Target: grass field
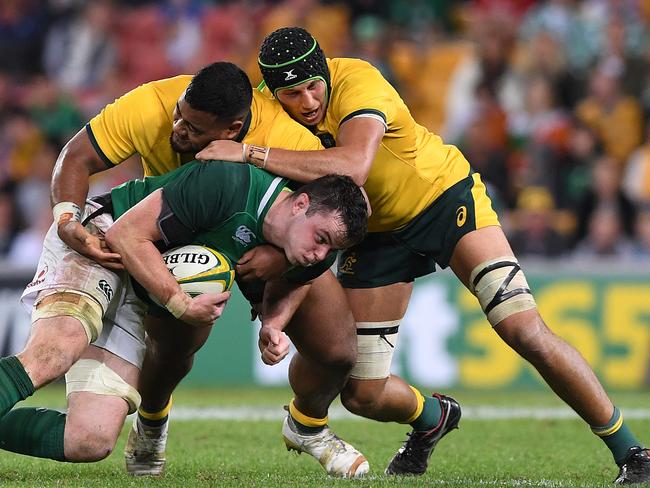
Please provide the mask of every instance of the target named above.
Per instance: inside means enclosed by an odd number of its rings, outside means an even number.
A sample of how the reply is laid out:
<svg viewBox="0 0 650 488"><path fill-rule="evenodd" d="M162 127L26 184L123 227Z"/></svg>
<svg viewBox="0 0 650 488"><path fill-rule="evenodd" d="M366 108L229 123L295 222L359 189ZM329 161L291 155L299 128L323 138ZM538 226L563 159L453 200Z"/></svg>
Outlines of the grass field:
<svg viewBox="0 0 650 488"><path fill-rule="evenodd" d="M371 475L363 480L354 481L329 479L314 458L286 451L280 435L283 404L290 398L290 391L282 389L224 389L220 390L181 390L175 397L174 419L167 451L168 463L166 476L158 479L132 478L125 474L122 453L127 432L126 427L114 453L106 460L93 464L70 464L29 458L3 452L0 456L0 485L28 487L150 487L311 487L329 486L388 487L489 487L496 486L589 487L610 486L617 472L608 450L594 435L551 394L539 392L482 393L458 391L453 393L465 409L461 427L443 440L432 458L428 473L422 478L388 478L381 473L408 431L405 426L376 423L344 415L340 407L334 408L330 424L337 433L363 451L371 464ZM628 422L640 438L650 443L650 412L647 393L612 395L624 412L629 411ZM63 389L55 385L39 393L26 404L63 407ZM239 420L252 415L256 420Z"/></svg>

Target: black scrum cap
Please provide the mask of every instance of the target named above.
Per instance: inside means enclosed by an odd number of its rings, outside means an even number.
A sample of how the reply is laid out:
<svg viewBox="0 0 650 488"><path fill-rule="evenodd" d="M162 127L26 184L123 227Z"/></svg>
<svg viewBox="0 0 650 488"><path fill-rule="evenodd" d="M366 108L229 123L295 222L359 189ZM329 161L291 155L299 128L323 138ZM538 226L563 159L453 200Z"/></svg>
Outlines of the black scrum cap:
<svg viewBox="0 0 650 488"><path fill-rule="evenodd" d="M274 31L265 38L260 49L258 61L265 83L274 95L278 89L291 87L313 79L320 79L326 84L328 99L330 92L330 78L325 56L316 39L307 30L297 27L285 27Z"/></svg>

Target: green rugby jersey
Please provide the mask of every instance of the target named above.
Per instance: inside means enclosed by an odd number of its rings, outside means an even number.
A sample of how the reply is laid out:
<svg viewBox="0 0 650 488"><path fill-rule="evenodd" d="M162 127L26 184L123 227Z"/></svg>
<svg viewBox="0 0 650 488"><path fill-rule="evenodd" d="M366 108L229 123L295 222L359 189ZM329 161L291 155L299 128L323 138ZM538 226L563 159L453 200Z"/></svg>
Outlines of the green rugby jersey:
<svg viewBox="0 0 650 488"><path fill-rule="evenodd" d="M164 196L174 214L194 234L191 242L178 243L178 245L190 243L204 245L220 251L234 263L246 252L254 247L267 242L263 235L262 225L267 212L281 191L285 190L289 181L249 165L217 161L203 162L193 161L169 173L130 181L112 189L111 196L114 219L118 218L130 208L159 188L163 189ZM286 278L296 282L304 282L318 276L334 263L335 252L319 265L307 268L296 268L285 274Z"/></svg>

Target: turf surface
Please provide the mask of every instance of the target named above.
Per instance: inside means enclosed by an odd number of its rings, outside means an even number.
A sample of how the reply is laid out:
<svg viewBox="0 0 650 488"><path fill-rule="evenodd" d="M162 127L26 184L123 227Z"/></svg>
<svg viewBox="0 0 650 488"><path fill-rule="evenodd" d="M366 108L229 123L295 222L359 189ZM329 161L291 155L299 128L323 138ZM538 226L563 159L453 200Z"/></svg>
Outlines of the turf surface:
<svg viewBox="0 0 650 488"><path fill-rule="evenodd" d="M114 452L107 460L92 464L70 464L30 458L3 452L0 456L0 485L27 487L149 487L310 487L333 486L385 487L392 486L489 487L496 486L589 487L610 486L617 470L608 451L579 419L531 419L487 420L471 417L461 420L461 428L442 440L432 459L429 471L421 478L388 478L381 473L409 430L403 426L344 418L335 418L330 424L336 432L364 452L371 464L371 475L364 480L348 481L328 478L313 458L286 451L280 436L281 423L277 420L178 420L173 423L167 453L169 462L164 478L131 478L124 473L122 452L127 432L126 427ZM225 389L221 390L181 390L175 397L175 408L188 407L210 408L229 407L280 408L291 397L287 389ZM512 407L556 408L563 405L550 394L537 392L489 393L455 392L454 396L469 410L476 407L494 406L505 412ZM56 385L40 392L26 404L63 407L63 389ZM648 408L647 393L613 395L616 402L623 410ZM650 442L650 421L632 419L627 421L640 438Z"/></svg>

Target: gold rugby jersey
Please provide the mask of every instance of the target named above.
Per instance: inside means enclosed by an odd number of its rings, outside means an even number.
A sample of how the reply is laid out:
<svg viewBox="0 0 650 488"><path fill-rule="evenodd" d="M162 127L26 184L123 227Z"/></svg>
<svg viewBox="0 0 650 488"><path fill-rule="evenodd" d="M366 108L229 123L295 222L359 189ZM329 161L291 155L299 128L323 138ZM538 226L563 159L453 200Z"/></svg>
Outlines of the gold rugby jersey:
<svg viewBox="0 0 650 488"><path fill-rule="evenodd" d="M405 225L433 202L447 189L470 174L469 163L455 146L444 144L441 138L415 122L407 107L397 92L371 64L359 59L334 58L327 59L331 81L331 95L325 119L317 126L318 134L328 133L336 139L339 127L344 122L356 116L372 117L382 121L386 129L364 187L369 196L373 211L369 221L369 232L393 230ZM264 93L271 94L266 87Z"/></svg>
<svg viewBox="0 0 650 488"><path fill-rule="evenodd" d="M181 155L172 149L170 139L173 123L173 113L178 100L192 79L192 75L183 75L144 84L127 93L107 106L85 126L92 143L100 156L109 167L119 164L135 153L140 154L145 176L162 175L193 159L193 155ZM306 128L291 119L278 104L254 89L250 115L237 140L248 143L294 150L317 150L323 148L319 139Z"/></svg>

